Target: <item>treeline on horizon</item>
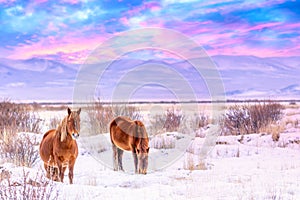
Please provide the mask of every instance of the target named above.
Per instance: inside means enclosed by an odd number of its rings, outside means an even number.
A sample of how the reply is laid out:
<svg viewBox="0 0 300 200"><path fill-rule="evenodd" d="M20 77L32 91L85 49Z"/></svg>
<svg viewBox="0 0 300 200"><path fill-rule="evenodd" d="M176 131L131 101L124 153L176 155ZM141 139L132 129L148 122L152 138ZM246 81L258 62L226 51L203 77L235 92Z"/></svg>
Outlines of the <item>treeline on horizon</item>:
<svg viewBox="0 0 300 200"><path fill-rule="evenodd" d="M270 102L279 103L288 103L292 105L297 104L295 103L300 103L300 99L275 99L277 100L271 99L243 99L245 100L237 99L229 99L225 100L188 100L184 101L166 100L154 101L156 100L150 101L152 100L146 101L147 100L135 101L127 101L129 102L121 101L98 101L100 100L81 102L74 102L70 101L64 102L63 101L59 102L60 101L54 102L56 101L50 102L42 102L44 101L38 102L35 101L31 102L22 102L16 104L19 104L30 105L34 106L53 105L61 106L66 105L88 105L98 103L100 103L104 105L108 105L115 104L113 105L124 104L192 104L197 103L201 104L214 103L272 103ZM2 102L8 101L6 100L2 100ZM10 102L14 102L15 101L9 100Z"/></svg>

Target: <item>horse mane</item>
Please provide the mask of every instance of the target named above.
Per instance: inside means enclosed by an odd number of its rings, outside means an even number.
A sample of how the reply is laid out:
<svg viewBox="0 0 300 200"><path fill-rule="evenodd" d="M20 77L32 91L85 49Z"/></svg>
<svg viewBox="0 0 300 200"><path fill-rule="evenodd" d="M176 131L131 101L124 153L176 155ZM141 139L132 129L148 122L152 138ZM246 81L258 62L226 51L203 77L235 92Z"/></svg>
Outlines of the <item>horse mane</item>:
<svg viewBox="0 0 300 200"><path fill-rule="evenodd" d="M66 139L67 135L67 124L68 116L66 116L62 121L60 125L58 126L57 131L60 135L60 141L62 142Z"/></svg>
<svg viewBox="0 0 300 200"><path fill-rule="evenodd" d="M144 125L141 121L137 120L134 121L136 125L136 129L138 130L138 127L140 131L136 131L137 132L141 133L138 135L136 135L136 137L141 138L146 138L144 139L148 138L148 136Z"/></svg>
<svg viewBox="0 0 300 200"><path fill-rule="evenodd" d="M145 127L143 127L143 136L141 138L141 148L145 150L149 149L149 141L148 136L146 132Z"/></svg>
<svg viewBox="0 0 300 200"><path fill-rule="evenodd" d="M148 137L144 124L140 121L136 120L137 121L134 121L136 125L136 130L140 129L138 130L140 131L136 131L136 134L139 134L135 136L135 137L140 139L140 143L139 144L141 149L143 150L147 150L149 148Z"/></svg>

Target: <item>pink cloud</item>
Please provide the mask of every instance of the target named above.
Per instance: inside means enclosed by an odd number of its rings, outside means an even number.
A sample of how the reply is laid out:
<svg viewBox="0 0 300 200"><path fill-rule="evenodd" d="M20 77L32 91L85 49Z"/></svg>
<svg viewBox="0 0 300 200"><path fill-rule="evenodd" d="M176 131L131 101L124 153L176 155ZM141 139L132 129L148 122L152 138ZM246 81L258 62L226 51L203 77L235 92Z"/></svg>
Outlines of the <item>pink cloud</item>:
<svg viewBox="0 0 300 200"><path fill-rule="evenodd" d="M195 22L194 22L175 21L169 23L168 26L169 27L185 34L193 37L204 33L210 33L213 31L214 31L212 26L211 28L212 23L211 21Z"/></svg>
<svg viewBox="0 0 300 200"><path fill-rule="evenodd" d="M14 0L0 0L0 3L10 3L16 1Z"/></svg>
<svg viewBox="0 0 300 200"><path fill-rule="evenodd" d="M128 26L130 23L128 19L129 18L123 17L121 19L120 17L120 22L125 25Z"/></svg>
<svg viewBox="0 0 300 200"><path fill-rule="evenodd" d="M35 3L43 3L49 1L47 0L35 0Z"/></svg>
<svg viewBox="0 0 300 200"><path fill-rule="evenodd" d="M295 46L293 47L281 49L274 49L266 47L261 47L259 48L255 47L251 47L245 44L238 44L240 45L229 46L220 48L208 49L207 51L210 56L215 55L251 55L259 57L278 57L295 56L299 56L300 54L300 45Z"/></svg>
<svg viewBox="0 0 300 200"><path fill-rule="evenodd" d="M280 22L272 22L274 23L269 23L261 24L254 26L249 26L244 29L237 29L244 32L246 32L256 30L260 30L264 28L274 28L282 25L282 23Z"/></svg>
<svg viewBox="0 0 300 200"><path fill-rule="evenodd" d="M143 4L143 5L135 7L127 12L128 15L131 16L135 16L139 14L143 11L148 10L154 12L159 11L161 8L160 4L157 2L147 2Z"/></svg>
<svg viewBox="0 0 300 200"><path fill-rule="evenodd" d="M280 26L275 27L276 29L277 30L282 31L283 30L296 29L300 29L300 23L292 23L290 24L283 24Z"/></svg>
<svg viewBox="0 0 300 200"><path fill-rule="evenodd" d="M14 59L28 59L34 57L46 57L50 55L56 55L60 56L60 58L66 62L76 62L78 63L83 62L88 53L94 49L99 45L105 40L107 39L107 35L101 34L103 35L95 35L88 37L77 37L73 35L67 35L61 38L57 38L53 36L51 36L41 39L39 42L27 44L23 44L16 47L12 53L7 58Z"/></svg>
<svg viewBox="0 0 300 200"><path fill-rule="evenodd" d="M72 4L77 4L81 1L79 0L62 0L62 2Z"/></svg>
<svg viewBox="0 0 300 200"><path fill-rule="evenodd" d="M300 37L293 38L289 38L291 45L286 46L283 48L279 48L274 45L279 44L281 39L277 38L277 35L281 33L288 33L293 32L300 28L300 23L290 24L284 24L277 22L275 23L268 23L255 26L250 26L245 24L237 26L233 24L234 29L229 29L229 27L224 27L224 30L230 30L223 33L219 28L215 28L212 26L205 26L205 32L197 34L194 38L200 45L205 46L210 46L211 48L207 50L210 55L252 55L261 57L284 56L300 56L300 44ZM263 29L268 28L275 34L258 33L253 39L258 41L257 45L252 44L247 41L248 35L250 31L258 31ZM265 43L265 45L259 45L259 43ZM184 26L182 29L185 30ZM190 34L193 36L194 33Z"/></svg>

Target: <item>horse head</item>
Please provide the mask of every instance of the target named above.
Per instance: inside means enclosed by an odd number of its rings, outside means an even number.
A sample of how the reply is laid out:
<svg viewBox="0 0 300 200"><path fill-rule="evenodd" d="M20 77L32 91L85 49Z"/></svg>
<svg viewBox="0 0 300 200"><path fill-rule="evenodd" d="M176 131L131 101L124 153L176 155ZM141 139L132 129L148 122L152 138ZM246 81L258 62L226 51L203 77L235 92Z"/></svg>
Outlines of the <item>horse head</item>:
<svg viewBox="0 0 300 200"><path fill-rule="evenodd" d="M71 109L69 108L67 109L68 113L68 116L64 119L62 123L62 126L61 133L62 131L61 140L62 141L66 138L67 134L71 134L70 135L73 139L77 139L79 137L80 127L80 116L81 108L80 108L76 111L71 111Z"/></svg>
<svg viewBox="0 0 300 200"><path fill-rule="evenodd" d="M149 145L149 141L147 133L145 128L142 122L138 121L135 121L136 125L136 137L140 138L139 139L139 142L136 149L136 153L138 158L138 173L141 174L147 174L148 161Z"/></svg>

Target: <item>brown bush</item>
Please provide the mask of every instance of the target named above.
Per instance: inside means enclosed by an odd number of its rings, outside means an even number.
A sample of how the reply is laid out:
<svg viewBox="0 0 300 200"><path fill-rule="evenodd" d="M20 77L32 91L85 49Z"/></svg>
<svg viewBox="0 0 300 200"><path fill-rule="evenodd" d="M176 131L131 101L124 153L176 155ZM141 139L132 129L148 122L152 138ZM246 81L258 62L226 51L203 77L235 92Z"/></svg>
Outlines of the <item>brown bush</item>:
<svg viewBox="0 0 300 200"><path fill-rule="evenodd" d="M212 121L209 117L209 116L202 113L199 113L201 114L195 116L196 124L198 124L198 125L197 129L205 127L209 124L213 122Z"/></svg>
<svg viewBox="0 0 300 200"><path fill-rule="evenodd" d="M19 135L14 132L8 132L5 130L3 135L3 139L0 143L0 157L4 160L8 162L11 162L19 166L22 166L31 167L36 163L39 156L38 150L37 145L38 147L38 142L36 138L25 134L21 134Z"/></svg>
<svg viewBox="0 0 300 200"><path fill-rule="evenodd" d="M42 132L41 131L40 120L34 112L32 106L25 104L20 104L12 103L8 101L0 102L0 157L5 160L9 162L15 163L17 165L26 166L30 166L34 165L38 157L38 152L36 146L37 145L36 138L25 134L18 134L18 132L27 131L38 133Z"/></svg>
<svg viewBox="0 0 300 200"><path fill-rule="evenodd" d="M138 108L134 106L129 106L125 104L105 105L98 100L98 101L94 102L90 107L89 105L87 109L88 111L89 123L90 131L90 135L96 134L99 133L105 133L109 132L109 125L110 123L115 117L120 116L126 116L132 119L133 120L140 120L142 117Z"/></svg>
<svg viewBox="0 0 300 200"><path fill-rule="evenodd" d="M167 109L165 116L165 120L163 128L168 132L176 131L178 130L183 119L183 115L181 111L182 110L177 109L176 111L174 107Z"/></svg>
<svg viewBox="0 0 300 200"><path fill-rule="evenodd" d="M178 131L183 122L184 118L184 115L183 115L181 110L180 109L176 109L173 107L167 109L164 114L158 114L151 116L150 115L149 123L150 121L150 126L149 128L150 134L155 135L160 134L167 131L168 132Z"/></svg>
<svg viewBox="0 0 300 200"><path fill-rule="evenodd" d="M0 102L0 133L3 134L3 130L5 129L9 129L13 130L17 132L24 131L28 131L38 133L40 133L41 129L41 128L40 124L41 120L35 112L33 111L31 106L26 104L19 104L13 103L9 101L4 101Z"/></svg>
<svg viewBox="0 0 300 200"><path fill-rule="evenodd" d="M223 116L220 122L222 129L222 135L237 135L253 133L257 133L261 131L271 124L276 122L282 118L282 112L283 106L277 103L260 103L253 105L237 105L229 107L228 111Z"/></svg>

